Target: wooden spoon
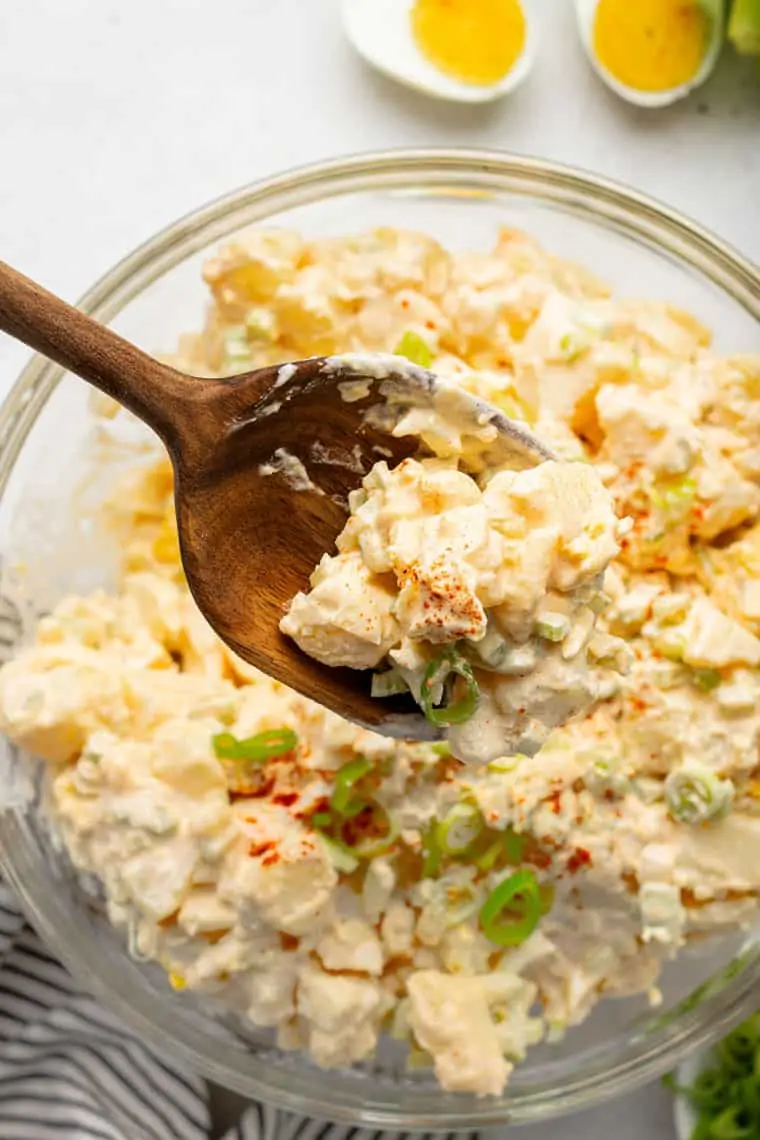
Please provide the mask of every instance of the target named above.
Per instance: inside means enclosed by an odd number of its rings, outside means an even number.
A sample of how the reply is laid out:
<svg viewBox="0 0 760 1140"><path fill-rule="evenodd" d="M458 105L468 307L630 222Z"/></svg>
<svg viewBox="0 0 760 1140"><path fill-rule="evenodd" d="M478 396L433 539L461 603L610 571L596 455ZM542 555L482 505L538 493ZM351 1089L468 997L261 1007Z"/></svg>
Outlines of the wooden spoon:
<svg viewBox="0 0 760 1140"><path fill-rule="evenodd" d="M327 667L306 656L279 629L279 622L293 595L308 586L309 576L323 554L330 551L347 518L347 495L381 457L394 464L421 450L417 435L395 436L390 432L403 414L443 400L474 440L473 462L529 467L552 456L534 436L490 406L442 384L430 373L396 356L351 356L313 359L261 369L223 380L187 376L155 360L0 261L0 328L120 402L156 432L169 452L175 474L175 502L183 567L193 596L212 628L239 656L308 697L351 720L388 735L429 740L438 735L410 698L372 699L369 672Z"/></svg>

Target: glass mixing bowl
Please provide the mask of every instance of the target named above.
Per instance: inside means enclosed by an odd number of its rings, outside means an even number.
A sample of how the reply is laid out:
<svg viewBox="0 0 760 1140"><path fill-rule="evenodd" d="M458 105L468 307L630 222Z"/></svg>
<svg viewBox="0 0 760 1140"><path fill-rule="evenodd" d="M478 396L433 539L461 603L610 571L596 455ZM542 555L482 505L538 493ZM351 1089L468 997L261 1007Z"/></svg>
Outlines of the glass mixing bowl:
<svg viewBox="0 0 760 1140"><path fill-rule="evenodd" d="M644 998L604 1001L589 1020L558 1044L541 1046L517 1071L503 1098L483 1099L441 1092L429 1074L400 1071L392 1054L350 1071L320 1072L304 1058L276 1050L268 1035L189 995L173 993L158 967L134 962L104 918L96 885L75 876L42 811L38 763L2 743L0 851L3 867L39 931L77 977L148 1041L223 1086L295 1111L379 1128L448 1129L532 1120L593 1104L672 1068L687 1051L714 1040L756 1005L760 973L760 929L694 949L664 971L661 1004L654 1010ZM172 349L182 331L199 327L205 302L200 263L219 240L254 222L296 227L311 235L350 232L385 224L420 229L455 247L487 247L501 224L528 229L556 253L582 261L624 293L663 298L692 311L714 330L719 349L760 351L760 272L731 249L659 204L600 179L535 160L471 151L401 152L366 155L309 167L240 190L175 223L122 262L85 296L81 307L154 353ZM112 422L117 439L107 442L85 385L39 357L27 366L0 413L0 644L5 658L30 636L34 621L63 593L109 583L115 555L87 517L113 477L146 443L145 433L123 415Z"/></svg>

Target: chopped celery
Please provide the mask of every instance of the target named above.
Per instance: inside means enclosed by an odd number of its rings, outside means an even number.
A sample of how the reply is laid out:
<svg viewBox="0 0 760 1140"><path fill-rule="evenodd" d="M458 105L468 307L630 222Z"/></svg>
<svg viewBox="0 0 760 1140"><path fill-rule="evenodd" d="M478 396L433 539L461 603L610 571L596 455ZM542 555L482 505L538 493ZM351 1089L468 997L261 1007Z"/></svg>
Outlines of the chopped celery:
<svg viewBox="0 0 760 1140"><path fill-rule="evenodd" d="M653 638L652 644L664 657L673 662L681 662L686 648L686 639L681 633L673 630L663 630L658 635Z"/></svg>
<svg viewBox="0 0 760 1140"><path fill-rule="evenodd" d="M418 334L412 331L406 331L394 351L395 355L404 356L411 362L424 368L430 368L433 362L433 355L430 348L424 339Z"/></svg>
<svg viewBox="0 0 760 1140"><path fill-rule="evenodd" d="M718 670L709 668L696 668L692 670L692 679L695 686L705 693L710 692L717 688L721 683L722 677Z"/></svg>
<svg viewBox="0 0 760 1140"><path fill-rule="evenodd" d="M371 687L371 696L377 698L383 698L408 692L408 686L400 671L394 667L382 673L377 673L372 676Z"/></svg>
<svg viewBox="0 0 760 1140"><path fill-rule="evenodd" d="M239 366L251 362L250 346L245 326L234 326L226 331L223 336L223 356L222 367L224 371L239 370Z"/></svg>
<svg viewBox="0 0 760 1140"><path fill-rule="evenodd" d="M760 55L760 0L733 0L728 26L728 38L738 52L744 55Z"/></svg>
<svg viewBox="0 0 760 1140"><path fill-rule="evenodd" d="M578 333L572 333L568 332L561 337L559 343L559 347L561 359L566 363L574 363L590 348L588 337L584 337Z"/></svg>
<svg viewBox="0 0 760 1140"><path fill-rule="evenodd" d="M275 329L276 321L274 314L264 306L258 306L249 310L245 318L245 326L249 339L265 341L271 343L276 337Z"/></svg>
<svg viewBox="0 0 760 1140"><path fill-rule="evenodd" d="M502 661L497 671L502 674L519 676L531 672L537 665L537 652L533 645L526 643L512 646Z"/></svg>
<svg viewBox="0 0 760 1140"><path fill-rule="evenodd" d="M492 773L505 774L514 771L522 761L527 758L522 754L518 753L511 756L499 758L487 764L487 770Z"/></svg>
<svg viewBox="0 0 760 1140"><path fill-rule="evenodd" d="M560 642L566 637L571 625L570 620L563 614L547 610L536 622L536 632L540 638L553 642Z"/></svg>
<svg viewBox="0 0 760 1140"><path fill-rule="evenodd" d="M694 479L687 476L683 476L651 490L650 497L653 504L661 514L665 515L674 522L681 522L689 515L697 494L697 485Z"/></svg>
<svg viewBox="0 0 760 1140"><path fill-rule="evenodd" d="M489 627L485 635L479 642L467 642L467 650L476 665L489 671L509 675L520 675L533 671L537 662L537 651L535 645L530 642L516 644L506 639L494 627Z"/></svg>
<svg viewBox="0 0 760 1140"><path fill-rule="evenodd" d="M513 644L506 640L490 623L485 634L479 641L467 643L468 651L478 659L477 663L485 666L489 669L497 671L508 655Z"/></svg>
<svg viewBox="0 0 760 1140"><path fill-rule="evenodd" d="M688 611L691 601L690 597L682 593L674 593L667 595L662 595L654 599L652 603L652 612L654 619L664 624L674 623L683 619Z"/></svg>

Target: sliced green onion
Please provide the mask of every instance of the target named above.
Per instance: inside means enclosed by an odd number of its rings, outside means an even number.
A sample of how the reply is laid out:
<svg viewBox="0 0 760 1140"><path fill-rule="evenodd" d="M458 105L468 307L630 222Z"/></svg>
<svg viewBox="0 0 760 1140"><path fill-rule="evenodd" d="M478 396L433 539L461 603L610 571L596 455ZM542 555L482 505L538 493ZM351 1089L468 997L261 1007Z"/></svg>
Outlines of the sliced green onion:
<svg viewBox="0 0 760 1140"><path fill-rule="evenodd" d="M559 348L562 355L562 359L567 363L573 363L577 360L589 349L589 342L580 337L577 332L573 333L569 332L560 337Z"/></svg>
<svg viewBox="0 0 760 1140"><path fill-rule="evenodd" d="M708 693L712 691L720 685L722 681L722 675L718 670L709 668L694 668L692 671L692 679L695 686L704 692Z"/></svg>
<svg viewBox="0 0 760 1140"><path fill-rule="evenodd" d="M754 1062L755 1054L758 1047L758 1040L756 1028L750 1021L729 1034L718 1046L718 1052L725 1067L741 1076L750 1064Z"/></svg>
<svg viewBox="0 0 760 1140"><path fill-rule="evenodd" d="M527 837L516 832L511 827L506 829L502 841L508 862L515 865L519 865L522 861L525 847L527 842Z"/></svg>
<svg viewBox="0 0 760 1140"><path fill-rule="evenodd" d="M337 871L350 875L359 865L359 860L344 844L337 842L328 836L320 832L319 839L331 862Z"/></svg>
<svg viewBox="0 0 760 1140"><path fill-rule="evenodd" d="M539 888L541 903L541 912L542 916L548 914L553 907L556 895L556 889L553 883L542 883Z"/></svg>
<svg viewBox="0 0 760 1140"><path fill-rule="evenodd" d="M387 829L386 834L378 836L371 836L352 843L344 838L344 829L351 824L351 820L344 820L341 829L341 842L345 844L346 848L359 859L369 860L385 854L394 844L398 837L400 828L396 819L379 803L374 802L368 806L373 811L373 818L377 818L378 812L382 816Z"/></svg>
<svg viewBox="0 0 760 1140"><path fill-rule="evenodd" d="M463 723L471 718L477 707L479 696L479 688L470 665L456 649L448 648L431 661L425 673L421 687L420 703L426 718L437 727ZM452 674L462 679L465 686L465 692L460 698L436 708L446 697L446 686Z"/></svg>
<svg viewBox="0 0 760 1140"><path fill-rule="evenodd" d="M760 1014L756 1014L728 1035L717 1048L715 1063L701 1072L690 1087L679 1087L672 1078L669 1085L673 1092L685 1096L698 1113L696 1128L692 1135L692 1140L752 1140L760 1135L760 1066Z"/></svg>
<svg viewBox="0 0 760 1140"><path fill-rule="evenodd" d="M553 642L560 642L565 638L570 629L571 624L569 619L563 614L555 612L545 612L536 623L536 633L540 638Z"/></svg>
<svg viewBox="0 0 760 1140"><path fill-rule="evenodd" d="M373 674L371 682L371 696L375 698L382 698L405 693L409 691L407 683L399 670L394 667L382 673Z"/></svg>
<svg viewBox="0 0 760 1140"><path fill-rule="evenodd" d="M512 756L506 757L502 757L488 763L487 770L492 773L505 774L513 772L526 757L524 754L517 753Z"/></svg>
<svg viewBox="0 0 760 1140"><path fill-rule="evenodd" d="M422 878L430 878L435 875L440 867L442 859L442 852L437 839L437 828L435 824L432 824L422 838L422 849L423 855Z"/></svg>
<svg viewBox="0 0 760 1140"><path fill-rule="evenodd" d="M475 860L475 865L481 870L487 873L493 869L503 851L503 839L500 835L500 837L491 842L479 856Z"/></svg>
<svg viewBox="0 0 760 1140"><path fill-rule="evenodd" d="M473 884L456 886L450 885L445 890L445 926L450 927L456 926L472 917L479 909L478 899Z"/></svg>
<svg viewBox="0 0 760 1140"><path fill-rule="evenodd" d="M406 357L411 362L424 368L430 368L433 362L433 356L430 348L426 341L418 334L410 330L404 334L394 350L394 354Z"/></svg>
<svg viewBox="0 0 760 1140"><path fill-rule="evenodd" d="M713 771L705 766L697 764L684 764L682 767L671 772L665 782L665 799L670 815L678 821L692 824L722 817L729 810L734 796L734 785L730 779L722 779Z"/></svg>
<svg viewBox="0 0 760 1140"><path fill-rule="evenodd" d="M502 881L490 894L481 908L479 918L481 928L486 938L495 944L504 947L516 946L524 942L535 930L541 917L542 903L540 888L534 872L530 869L521 869Z"/></svg>
<svg viewBox="0 0 760 1140"><path fill-rule="evenodd" d="M711 1140L757 1140L760 1121L753 1119L752 1115L742 1106L728 1106L711 1122L708 1134Z"/></svg>
<svg viewBox="0 0 760 1140"><path fill-rule="evenodd" d="M366 801L361 804L358 812L350 816L327 812L317 812L311 818L311 822L322 838L330 843L345 855L355 860L372 859L387 852L397 840L400 828L394 817L381 805L375 801ZM351 833L358 825L357 816L363 812L371 812L373 821L381 814L386 829L385 834L363 838L353 838Z"/></svg>
<svg viewBox="0 0 760 1140"><path fill-rule="evenodd" d="M436 827L436 835L438 846L445 855L461 856L470 851L485 829L485 824L479 808L470 804L456 804Z"/></svg>
<svg viewBox="0 0 760 1140"><path fill-rule="evenodd" d="M355 785L364 777L374 769L371 761L365 757L357 757L340 768L336 774L334 787L330 803L332 810L347 819L355 818L367 805L367 800L354 794Z"/></svg>
<svg viewBox="0 0 760 1140"><path fill-rule="evenodd" d="M435 743L430 746L433 753L438 756L444 758L448 758L452 756L451 748L448 742L442 742L438 743Z"/></svg>
<svg viewBox="0 0 760 1140"><path fill-rule="evenodd" d="M729 1090L725 1076L719 1069L711 1069L698 1075L690 1089L678 1089L688 1093L689 1097L695 1107L717 1111L727 1106L729 1099L728 1094Z"/></svg>
<svg viewBox="0 0 760 1140"><path fill-rule="evenodd" d="M263 764L269 760L294 750L298 744L298 735L289 727L262 732L249 738L239 739L229 732L215 734L212 738L212 743L216 756L221 759L241 760L256 764Z"/></svg>

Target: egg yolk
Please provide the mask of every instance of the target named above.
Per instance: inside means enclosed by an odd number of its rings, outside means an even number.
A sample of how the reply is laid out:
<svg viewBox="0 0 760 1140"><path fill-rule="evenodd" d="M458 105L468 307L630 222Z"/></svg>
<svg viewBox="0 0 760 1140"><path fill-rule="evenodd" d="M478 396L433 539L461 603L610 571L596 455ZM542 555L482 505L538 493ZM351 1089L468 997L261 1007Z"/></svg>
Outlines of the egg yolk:
<svg viewBox="0 0 760 1140"><path fill-rule="evenodd" d="M490 85L503 78L512 68L524 49L526 37L525 15L519 0L415 0L411 13L412 31L416 44L426 59L441 71L463 82L478 85Z"/></svg>
<svg viewBox="0 0 760 1140"><path fill-rule="evenodd" d="M646 92L665 91L689 81L698 71L708 46L711 28L709 17L697 0L598 0L593 31L593 47L596 58L617 80L629 87Z"/></svg>

